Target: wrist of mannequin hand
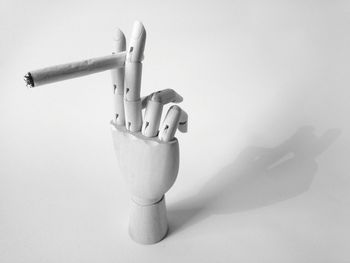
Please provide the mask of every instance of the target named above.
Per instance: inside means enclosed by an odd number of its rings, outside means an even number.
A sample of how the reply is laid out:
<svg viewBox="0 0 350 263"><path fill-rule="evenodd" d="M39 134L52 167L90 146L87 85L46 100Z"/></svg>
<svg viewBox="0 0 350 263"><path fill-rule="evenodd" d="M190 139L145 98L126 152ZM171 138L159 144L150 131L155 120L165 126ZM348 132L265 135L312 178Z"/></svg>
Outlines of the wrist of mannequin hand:
<svg viewBox="0 0 350 263"><path fill-rule="evenodd" d="M135 196L131 196L131 200L137 204L138 205L143 206L147 206L155 204L161 201L161 199L165 196L163 195L161 196L156 198L148 199L142 198Z"/></svg>

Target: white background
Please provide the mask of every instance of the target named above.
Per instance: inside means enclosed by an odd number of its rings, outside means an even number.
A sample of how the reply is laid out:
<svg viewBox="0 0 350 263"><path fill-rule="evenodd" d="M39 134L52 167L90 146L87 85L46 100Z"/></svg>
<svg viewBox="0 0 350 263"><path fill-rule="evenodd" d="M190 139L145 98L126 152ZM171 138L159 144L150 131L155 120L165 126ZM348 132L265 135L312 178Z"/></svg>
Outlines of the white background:
<svg viewBox="0 0 350 263"><path fill-rule="evenodd" d="M349 87L350 3L346 1L101 1L4 1L0 2L0 151L0 262L308 262L350 262L350 200ZM110 54L113 50L113 31L119 26L129 38L133 22L136 18L144 23L147 33L142 90L143 96L158 89L173 88L186 99L181 105L189 114L189 134L177 134L181 144L181 165L178 179L167 195L168 215L171 231L166 239L156 245L146 246L135 244L127 234L128 212L128 191L116 164L109 125L112 114L112 88L108 72L31 89L24 87L23 76L27 71L51 65Z"/></svg>

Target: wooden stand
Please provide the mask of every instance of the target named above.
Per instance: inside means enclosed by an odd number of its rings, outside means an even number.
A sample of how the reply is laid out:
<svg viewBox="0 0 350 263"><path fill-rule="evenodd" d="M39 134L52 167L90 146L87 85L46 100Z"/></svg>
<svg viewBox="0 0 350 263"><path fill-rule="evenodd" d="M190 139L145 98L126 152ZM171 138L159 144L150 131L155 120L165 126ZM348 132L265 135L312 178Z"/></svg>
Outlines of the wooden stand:
<svg viewBox="0 0 350 263"><path fill-rule="evenodd" d="M155 204L147 205L141 205L131 199L130 215L129 228L129 233L132 239L137 242L143 244L151 244L156 243L160 241L166 236L168 229L168 224L167 220L165 200L164 195L161 200Z"/></svg>

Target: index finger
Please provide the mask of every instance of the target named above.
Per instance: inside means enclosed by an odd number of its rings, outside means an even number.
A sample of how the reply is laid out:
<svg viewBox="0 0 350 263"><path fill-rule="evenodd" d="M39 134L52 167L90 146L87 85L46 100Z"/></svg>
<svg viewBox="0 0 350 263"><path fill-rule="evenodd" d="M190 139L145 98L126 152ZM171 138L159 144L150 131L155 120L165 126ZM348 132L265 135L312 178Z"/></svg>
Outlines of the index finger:
<svg viewBox="0 0 350 263"><path fill-rule="evenodd" d="M125 71L124 67L120 67L122 68L116 68L111 70L112 81L114 97L114 119L117 125L123 125L125 124L124 101L124 79ZM126 42L125 37L123 33L120 29L117 29L114 36L115 48L115 52L119 52L127 50L126 49Z"/></svg>

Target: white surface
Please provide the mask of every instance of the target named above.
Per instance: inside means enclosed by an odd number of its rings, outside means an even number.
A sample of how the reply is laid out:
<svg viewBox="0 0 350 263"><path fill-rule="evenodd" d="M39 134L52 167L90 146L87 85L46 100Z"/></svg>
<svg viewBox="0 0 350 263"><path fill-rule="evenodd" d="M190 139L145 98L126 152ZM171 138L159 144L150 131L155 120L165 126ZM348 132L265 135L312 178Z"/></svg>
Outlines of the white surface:
<svg viewBox="0 0 350 263"><path fill-rule="evenodd" d="M349 44L350 3L346 1L177 1L176 5L166 1L153 2L145 1L1 1L0 6L1 56L0 121L0 262L307 262L350 262L350 239L349 116ZM132 242L127 234L128 192L116 165L109 125L113 110L110 74L106 73L45 86L30 90L26 89L22 78L26 71L46 66L107 54L113 51L113 28L122 27L128 40L134 19L142 20L148 33L143 74L142 95L164 88L173 88L184 97L183 107L189 114L189 134L179 134L181 157L180 173L177 181L167 195L171 233L165 240L157 245L143 246ZM272 161L254 162L252 158L261 150L248 146L273 148L268 156ZM314 128L313 136L310 129L302 129L297 138L287 141L305 124ZM297 149L294 155L278 156L285 150ZM326 137L319 137L331 129Z"/></svg>

